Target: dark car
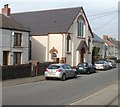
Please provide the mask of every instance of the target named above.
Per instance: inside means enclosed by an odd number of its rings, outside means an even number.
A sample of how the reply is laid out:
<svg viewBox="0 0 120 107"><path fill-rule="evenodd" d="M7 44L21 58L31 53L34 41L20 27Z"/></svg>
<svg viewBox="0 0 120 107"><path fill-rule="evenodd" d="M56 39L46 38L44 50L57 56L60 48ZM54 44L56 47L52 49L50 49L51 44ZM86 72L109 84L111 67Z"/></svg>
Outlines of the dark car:
<svg viewBox="0 0 120 107"><path fill-rule="evenodd" d="M87 74L94 73L96 72L95 67L90 63L84 62L86 63L79 63L76 68L78 74L87 73Z"/></svg>

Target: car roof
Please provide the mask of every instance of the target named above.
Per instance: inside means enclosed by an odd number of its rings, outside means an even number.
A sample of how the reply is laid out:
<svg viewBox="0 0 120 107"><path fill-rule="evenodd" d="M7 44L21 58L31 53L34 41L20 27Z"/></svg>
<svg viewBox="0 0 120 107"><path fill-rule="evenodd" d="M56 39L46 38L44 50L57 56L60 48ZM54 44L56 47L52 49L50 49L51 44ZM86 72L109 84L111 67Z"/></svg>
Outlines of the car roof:
<svg viewBox="0 0 120 107"><path fill-rule="evenodd" d="M78 63L81 64L92 64L88 62L84 62L82 63Z"/></svg>
<svg viewBox="0 0 120 107"><path fill-rule="evenodd" d="M62 63L58 63L56 64L49 64L52 65L56 65L60 66L65 65L69 65L67 64Z"/></svg>

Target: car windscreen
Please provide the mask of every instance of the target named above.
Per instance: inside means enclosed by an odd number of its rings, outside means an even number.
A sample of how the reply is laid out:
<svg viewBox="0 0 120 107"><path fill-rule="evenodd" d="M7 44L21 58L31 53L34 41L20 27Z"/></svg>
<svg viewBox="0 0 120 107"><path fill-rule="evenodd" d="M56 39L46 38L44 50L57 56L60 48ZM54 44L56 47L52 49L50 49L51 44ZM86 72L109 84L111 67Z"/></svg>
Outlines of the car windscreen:
<svg viewBox="0 0 120 107"><path fill-rule="evenodd" d="M84 64L79 64L78 67L84 67Z"/></svg>
<svg viewBox="0 0 120 107"><path fill-rule="evenodd" d="M51 65L47 68L50 69L59 69L61 67L58 65Z"/></svg>
<svg viewBox="0 0 120 107"><path fill-rule="evenodd" d="M97 61L96 64L104 64L104 61Z"/></svg>

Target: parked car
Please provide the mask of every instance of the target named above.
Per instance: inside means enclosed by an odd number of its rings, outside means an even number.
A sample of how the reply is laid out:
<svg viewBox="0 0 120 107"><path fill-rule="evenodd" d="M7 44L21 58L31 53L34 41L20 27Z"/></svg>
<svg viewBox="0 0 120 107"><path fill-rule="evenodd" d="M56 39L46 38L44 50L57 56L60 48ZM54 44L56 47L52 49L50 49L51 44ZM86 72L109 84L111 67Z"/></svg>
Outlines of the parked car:
<svg viewBox="0 0 120 107"><path fill-rule="evenodd" d="M80 63L78 64L76 70L78 71L76 72L80 74L83 73L87 73L88 74L96 72L95 67L90 63L84 62L86 63Z"/></svg>
<svg viewBox="0 0 120 107"><path fill-rule="evenodd" d="M109 70L110 68L109 63L103 60L102 60L95 62L95 67L96 69Z"/></svg>
<svg viewBox="0 0 120 107"><path fill-rule="evenodd" d="M65 79L71 77L77 78L77 74L76 69L72 69L72 67L70 65L66 64L52 64L50 65L49 65L45 72L45 76L46 80L50 79L51 78L58 78L62 80L63 81L67 80Z"/></svg>
<svg viewBox="0 0 120 107"><path fill-rule="evenodd" d="M110 68L116 68L116 62L113 60L107 60L107 61L109 64Z"/></svg>

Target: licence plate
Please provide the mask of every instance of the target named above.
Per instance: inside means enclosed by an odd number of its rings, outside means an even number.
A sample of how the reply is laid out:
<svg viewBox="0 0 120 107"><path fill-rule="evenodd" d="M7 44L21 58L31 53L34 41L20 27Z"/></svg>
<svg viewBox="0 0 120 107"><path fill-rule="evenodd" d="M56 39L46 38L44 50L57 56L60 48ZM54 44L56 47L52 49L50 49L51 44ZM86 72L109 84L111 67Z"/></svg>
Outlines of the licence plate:
<svg viewBox="0 0 120 107"><path fill-rule="evenodd" d="M79 69L84 69L81 67L79 67Z"/></svg>

